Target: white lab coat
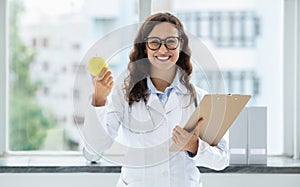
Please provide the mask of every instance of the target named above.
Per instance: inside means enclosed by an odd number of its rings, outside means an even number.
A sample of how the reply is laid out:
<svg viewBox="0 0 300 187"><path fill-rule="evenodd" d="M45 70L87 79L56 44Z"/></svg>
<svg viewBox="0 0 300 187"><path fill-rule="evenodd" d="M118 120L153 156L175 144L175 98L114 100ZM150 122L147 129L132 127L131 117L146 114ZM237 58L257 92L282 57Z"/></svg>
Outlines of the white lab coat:
<svg viewBox="0 0 300 187"><path fill-rule="evenodd" d="M229 162L228 143L224 137L217 146L211 146L199 138L199 145L197 153L194 157L190 157L185 151L177 152L169 152L169 148L172 142L171 138L173 128L177 125L183 126L195 108L195 105L190 101L190 97L185 86L179 82L179 73L176 74L173 84L175 85L164 108L156 94L150 94L146 107L144 101L133 104L130 113L127 102L124 96L123 85L121 82L115 85L111 96L111 100L107 102L105 106L101 107L93 107L89 105L85 118L84 131L84 136L89 149L91 148L98 153L101 153L111 146L115 139L125 147L127 151L124 158L121 174L117 186L140 187L198 187L202 185L200 173L195 164L202 166L217 170L221 170L228 166ZM130 115L134 122L138 121L145 122L151 120L147 111L148 106L152 117L162 123L159 127L152 132L141 134L132 133L128 128L128 116ZM198 102L199 102L205 93L202 89L196 88Z"/></svg>

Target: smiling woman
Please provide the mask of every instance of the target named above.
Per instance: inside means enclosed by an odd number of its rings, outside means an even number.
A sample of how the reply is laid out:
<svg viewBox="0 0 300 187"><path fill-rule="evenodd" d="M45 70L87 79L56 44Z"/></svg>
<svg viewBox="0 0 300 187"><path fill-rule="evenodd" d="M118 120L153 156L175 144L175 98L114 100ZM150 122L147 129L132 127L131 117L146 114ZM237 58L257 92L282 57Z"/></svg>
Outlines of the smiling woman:
<svg viewBox="0 0 300 187"><path fill-rule="evenodd" d="M83 131L86 147L90 152L95 152L102 155L115 141L122 145L127 150L120 162L122 166L121 175L117 184L118 187L130 185L139 186L201 186L202 182L200 173L195 164L197 163L215 170L221 170L228 166L229 160L228 140L225 136L216 146L212 146L199 138L200 128L204 121L203 119L198 120L196 127L191 131L184 130L183 126L195 108L195 103L201 100L206 92L190 82L193 67L191 63L189 40L181 21L171 13L160 12L151 15L145 20L137 31L129 57L127 72L128 76L115 83L110 68L103 68L99 75L93 77L93 92L90 103L88 103ZM172 141L179 148L177 153L170 153L170 145ZM153 37L161 43L154 43Z"/></svg>

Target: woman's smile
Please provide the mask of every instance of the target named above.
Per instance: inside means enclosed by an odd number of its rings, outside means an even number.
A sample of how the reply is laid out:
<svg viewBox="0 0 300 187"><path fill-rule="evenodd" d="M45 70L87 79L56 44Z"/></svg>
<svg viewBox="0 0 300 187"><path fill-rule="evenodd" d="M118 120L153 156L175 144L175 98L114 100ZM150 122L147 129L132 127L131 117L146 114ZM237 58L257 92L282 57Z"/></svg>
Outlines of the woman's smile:
<svg viewBox="0 0 300 187"><path fill-rule="evenodd" d="M160 61L167 61L173 56L169 55L158 55L154 57L156 58L156 59Z"/></svg>

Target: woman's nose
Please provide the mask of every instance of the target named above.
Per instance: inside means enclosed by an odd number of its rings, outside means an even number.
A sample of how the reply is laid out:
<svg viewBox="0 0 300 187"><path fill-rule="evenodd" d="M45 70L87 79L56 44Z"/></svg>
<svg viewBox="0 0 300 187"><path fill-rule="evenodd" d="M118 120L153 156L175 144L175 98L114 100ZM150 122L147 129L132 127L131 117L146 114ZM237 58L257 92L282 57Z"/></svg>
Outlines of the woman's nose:
<svg viewBox="0 0 300 187"><path fill-rule="evenodd" d="M165 43L163 42L160 47L158 51L161 52L167 52L168 50L166 47Z"/></svg>

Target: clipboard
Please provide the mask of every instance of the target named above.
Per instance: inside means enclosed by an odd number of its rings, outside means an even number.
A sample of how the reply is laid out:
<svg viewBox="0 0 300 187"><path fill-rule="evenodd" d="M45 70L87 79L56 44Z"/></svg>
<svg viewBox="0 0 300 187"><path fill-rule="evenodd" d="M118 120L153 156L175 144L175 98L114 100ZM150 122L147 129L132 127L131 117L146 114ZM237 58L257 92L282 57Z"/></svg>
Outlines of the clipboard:
<svg viewBox="0 0 300 187"><path fill-rule="evenodd" d="M204 122L200 130L200 138L204 141L213 146L217 145L221 139L233 123L239 114L246 105L250 99L252 95L228 94L208 94L203 97L200 103L192 114L187 122L184 127L184 129L190 132L196 127L197 123L200 118L204 118ZM174 144L172 144L170 148L172 152L181 150L182 149Z"/></svg>

